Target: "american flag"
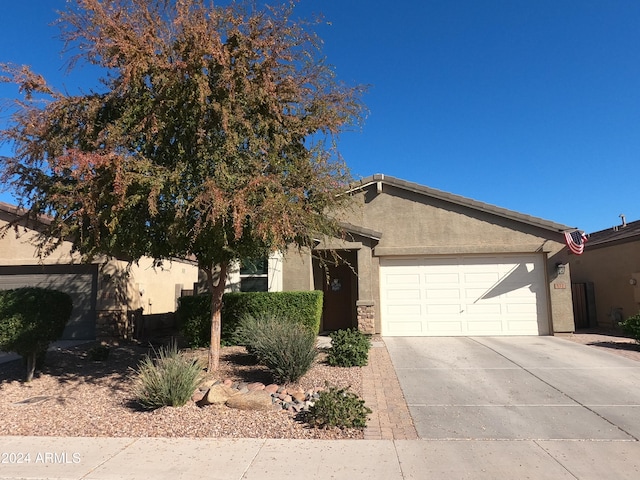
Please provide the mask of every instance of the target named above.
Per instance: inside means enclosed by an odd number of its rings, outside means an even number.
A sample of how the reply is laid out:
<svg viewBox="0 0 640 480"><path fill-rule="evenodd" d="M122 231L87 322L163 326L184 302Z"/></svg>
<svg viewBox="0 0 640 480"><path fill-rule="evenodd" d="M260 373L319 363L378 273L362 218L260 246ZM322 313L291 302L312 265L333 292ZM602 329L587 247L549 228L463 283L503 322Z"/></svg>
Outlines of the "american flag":
<svg viewBox="0 0 640 480"><path fill-rule="evenodd" d="M565 232L564 234L566 243L570 251L574 254L579 255L583 253L584 249L584 245L587 240L586 235L582 232L576 230L571 232Z"/></svg>

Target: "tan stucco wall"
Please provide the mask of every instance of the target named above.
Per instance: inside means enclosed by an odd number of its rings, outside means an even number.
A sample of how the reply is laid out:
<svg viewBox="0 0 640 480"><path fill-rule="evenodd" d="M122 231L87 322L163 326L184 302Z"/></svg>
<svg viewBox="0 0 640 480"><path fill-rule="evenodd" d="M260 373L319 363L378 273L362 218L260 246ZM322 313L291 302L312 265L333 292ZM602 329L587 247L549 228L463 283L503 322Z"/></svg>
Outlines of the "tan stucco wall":
<svg viewBox="0 0 640 480"><path fill-rule="evenodd" d="M354 206L342 218L350 224L383 233L381 238L370 251L364 243L358 252L359 300L373 300L376 310L376 330L380 331L379 259L386 256L413 255L417 256L513 253L539 254L546 260L546 274L550 307L549 316L553 323L551 332L572 332L574 327L569 267L561 277L556 276L556 263L567 263L567 254L562 234L538 227L526 224L384 184L382 193L377 193L375 184L353 195ZM288 287L287 278L308 278L309 262L301 262L295 259L289 263L287 255L284 273L285 291Z"/></svg>
<svg viewBox="0 0 640 480"><path fill-rule="evenodd" d="M129 266L126 262L114 260L101 259L98 279L97 310L133 310L143 307L143 314L175 312L180 286L189 290L198 279L198 268L191 263L165 261L162 267L153 268L153 260L145 256L136 264ZM65 242L51 254L39 259L34 242L37 237L37 231L20 227L17 234L10 230L0 240L0 265L8 266L65 264L80 263L80 255L71 255L71 243ZM5 219L0 218L0 228L8 223Z"/></svg>
<svg viewBox="0 0 640 480"><path fill-rule="evenodd" d="M37 240L38 234L34 230L19 227L17 233L12 230L7 231L0 240L0 265L8 265L63 264L70 263L72 260L77 263L80 261L79 255L71 256L71 242L65 242L49 255L42 258L38 257L37 250L34 245ZM0 212L0 229L6 226L8 222L4 219Z"/></svg>
<svg viewBox="0 0 640 480"><path fill-rule="evenodd" d="M307 250L299 250L294 248L290 248L283 257L282 266L283 277L282 284L284 291L306 291L314 289L312 262L311 253Z"/></svg>
<svg viewBox="0 0 640 480"><path fill-rule="evenodd" d="M640 242L636 241L606 247L590 248L587 242L583 255L575 256L570 259L573 282L578 283L593 282L596 308L596 319L599 326L616 326L617 322L637 313L640 308ZM636 285L629 284L631 279L636 279Z"/></svg>
<svg viewBox="0 0 640 480"><path fill-rule="evenodd" d="M102 266L98 280L99 293L98 304L99 308L104 310L114 308L119 304L126 303L129 309L136 309L141 308L144 315L175 312L182 289L191 290L198 279L198 269L196 265L185 262L164 260L161 265L154 266L153 258L143 257L136 263L130 265L124 261L111 260Z"/></svg>

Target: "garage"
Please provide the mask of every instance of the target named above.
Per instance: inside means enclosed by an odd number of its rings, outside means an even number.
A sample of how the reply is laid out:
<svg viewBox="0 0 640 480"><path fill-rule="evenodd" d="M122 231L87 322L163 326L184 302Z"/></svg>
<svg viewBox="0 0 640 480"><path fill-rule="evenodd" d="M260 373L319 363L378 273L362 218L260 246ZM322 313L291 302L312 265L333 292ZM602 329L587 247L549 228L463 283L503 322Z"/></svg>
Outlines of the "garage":
<svg viewBox="0 0 640 480"><path fill-rule="evenodd" d="M455 336L544 335L549 334L548 303L547 288L545 284L545 259L542 254L478 256L380 258L381 334L388 336Z"/></svg>
<svg viewBox="0 0 640 480"><path fill-rule="evenodd" d="M63 333L62 340L82 340L95 338L96 311L97 265L38 265L36 266L0 266L0 290L4 290L30 286L31 287L51 288L66 292L71 296L73 303L73 310L70 320Z"/></svg>

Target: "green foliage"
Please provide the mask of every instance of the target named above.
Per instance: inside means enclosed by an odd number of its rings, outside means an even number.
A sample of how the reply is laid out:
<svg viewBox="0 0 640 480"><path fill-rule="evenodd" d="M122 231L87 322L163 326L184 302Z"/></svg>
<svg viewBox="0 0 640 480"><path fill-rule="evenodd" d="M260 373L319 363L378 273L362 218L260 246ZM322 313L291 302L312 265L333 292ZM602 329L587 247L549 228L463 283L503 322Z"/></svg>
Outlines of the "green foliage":
<svg viewBox="0 0 640 480"><path fill-rule="evenodd" d="M178 303L178 307L176 313L179 331L191 348L209 347L211 335L211 299L210 295L197 295L195 296L187 296L179 298Z"/></svg>
<svg viewBox="0 0 640 480"><path fill-rule="evenodd" d="M343 388L329 387L328 389L320 392L319 397L304 416L306 422L316 428L328 428L332 427L345 428L357 428L361 429L366 427L367 416L372 413L371 409L365 406L365 402L347 388Z"/></svg>
<svg viewBox="0 0 640 480"><path fill-rule="evenodd" d="M332 345L328 352L327 361L331 366L348 367L367 365L369 350L371 346L371 342L369 337L358 330L352 329L340 330L330 333L331 340Z"/></svg>
<svg viewBox="0 0 640 480"><path fill-rule="evenodd" d="M628 318L624 321L619 323L619 326L622 327L623 331L628 334L633 338L640 344L640 312L635 315Z"/></svg>
<svg viewBox="0 0 640 480"><path fill-rule="evenodd" d="M310 291L308 292L238 292L224 294L223 298L221 336L221 345L228 345L235 344L235 338L234 334L241 318L248 316L260 317L271 316L288 319L304 325L317 334L319 330L322 311L322 291ZM180 332L192 348L208 347L210 343L211 333L211 298L209 294L184 297L179 298L177 315Z"/></svg>
<svg viewBox="0 0 640 480"><path fill-rule="evenodd" d="M211 294L201 295L181 297L178 302L177 315L179 330L191 348L209 347L211 338ZM230 345L234 343L234 335L236 323L230 321L223 316L221 330L221 345Z"/></svg>
<svg viewBox="0 0 640 480"><path fill-rule="evenodd" d="M155 354L155 359L147 355L140 363L136 371L136 378L133 389L134 398L146 409L154 409L166 406L183 406L190 400L202 377L203 368L198 361L194 361L185 357L177 348L176 344L172 343L169 347L161 347Z"/></svg>
<svg viewBox="0 0 640 480"><path fill-rule="evenodd" d="M50 343L60 338L69 319L73 308L71 297L66 293L54 290L35 287L29 287L10 290L0 291L0 350L15 352L24 357L27 362L27 381L31 380L36 367L41 368L40 362L36 365L36 358L44 359L44 355Z"/></svg>
<svg viewBox="0 0 640 480"><path fill-rule="evenodd" d="M318 353L315 345L316 335L305 326L289 321L284 321L272 316L255 317L247 314L241 319L236 332L238 343L245 345L248 351L255 356L260 363L265 365L271 371L275 381L287 383L299 380L310 368Z"/></svg>
<svg viewBox="0 0 640 480"><path fill-rule="evenodd" d="M223 329L226 322L228 326L237 325L242 318L248 315L256 317L271 316L288 319L306 326L315 334L319 334L320 322L322 313L323 295L322 291L288 291L286 292L240 292L228 293L224 295L222 313Z"/></svg>

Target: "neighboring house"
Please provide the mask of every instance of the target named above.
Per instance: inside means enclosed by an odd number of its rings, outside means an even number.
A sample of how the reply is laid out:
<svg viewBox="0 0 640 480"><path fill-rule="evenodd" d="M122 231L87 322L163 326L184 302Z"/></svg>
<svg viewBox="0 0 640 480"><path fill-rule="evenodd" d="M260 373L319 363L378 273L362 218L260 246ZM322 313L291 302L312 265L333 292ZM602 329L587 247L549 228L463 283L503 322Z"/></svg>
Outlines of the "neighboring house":
<svg viewBox="0 0 640 480"><path fill-rule="evenodd" d="M322 328L326 330L355 327L368 333L380 333L386 336L539 335L574 331L568 252L562 232L576 229L383 175L378 174L362 180L350 190L354 206L344 219L345 239L319 240L314 252L287 253L282 260L283 290L302 290L321 289L326 294ZM334 261L329 249L336 250L343 261Z"/></svg>
<svg viewBox="0 0 640 480"><path fill-rule="evenodd" d="M640 221L626 222L622 215L622 224L611 228L589 234L582 256L570 256L571 269L574 292L584 290L585 303L576 305L576 318L582 317L581 306L586 310L587 319L584 326L617 327L619 322L639 312L640 306Z"/></svg>
<svg viewBox="0 0 640 480"><path fill-rule="evenodd" d="M48 256L41 259L37 257L34 240L38 234L37 226L19 226L17 235L13 230L7 232L0 240L0 290L29 286L50 287L65 291L72 296L74 307L72 317L63 334L63 339L130 338L134 333L134 319L144 315L154 315L174 312L182 290L192 288L198 277L198 268L194 262L177 260L164 262L156 267L152 258L143 258L137 263L130 265L126 261L110 258L91 264L82 264L79 257L71 253L71 244L66 242ZM0 228L16 218L16 207L0 202Z"/></svg>

